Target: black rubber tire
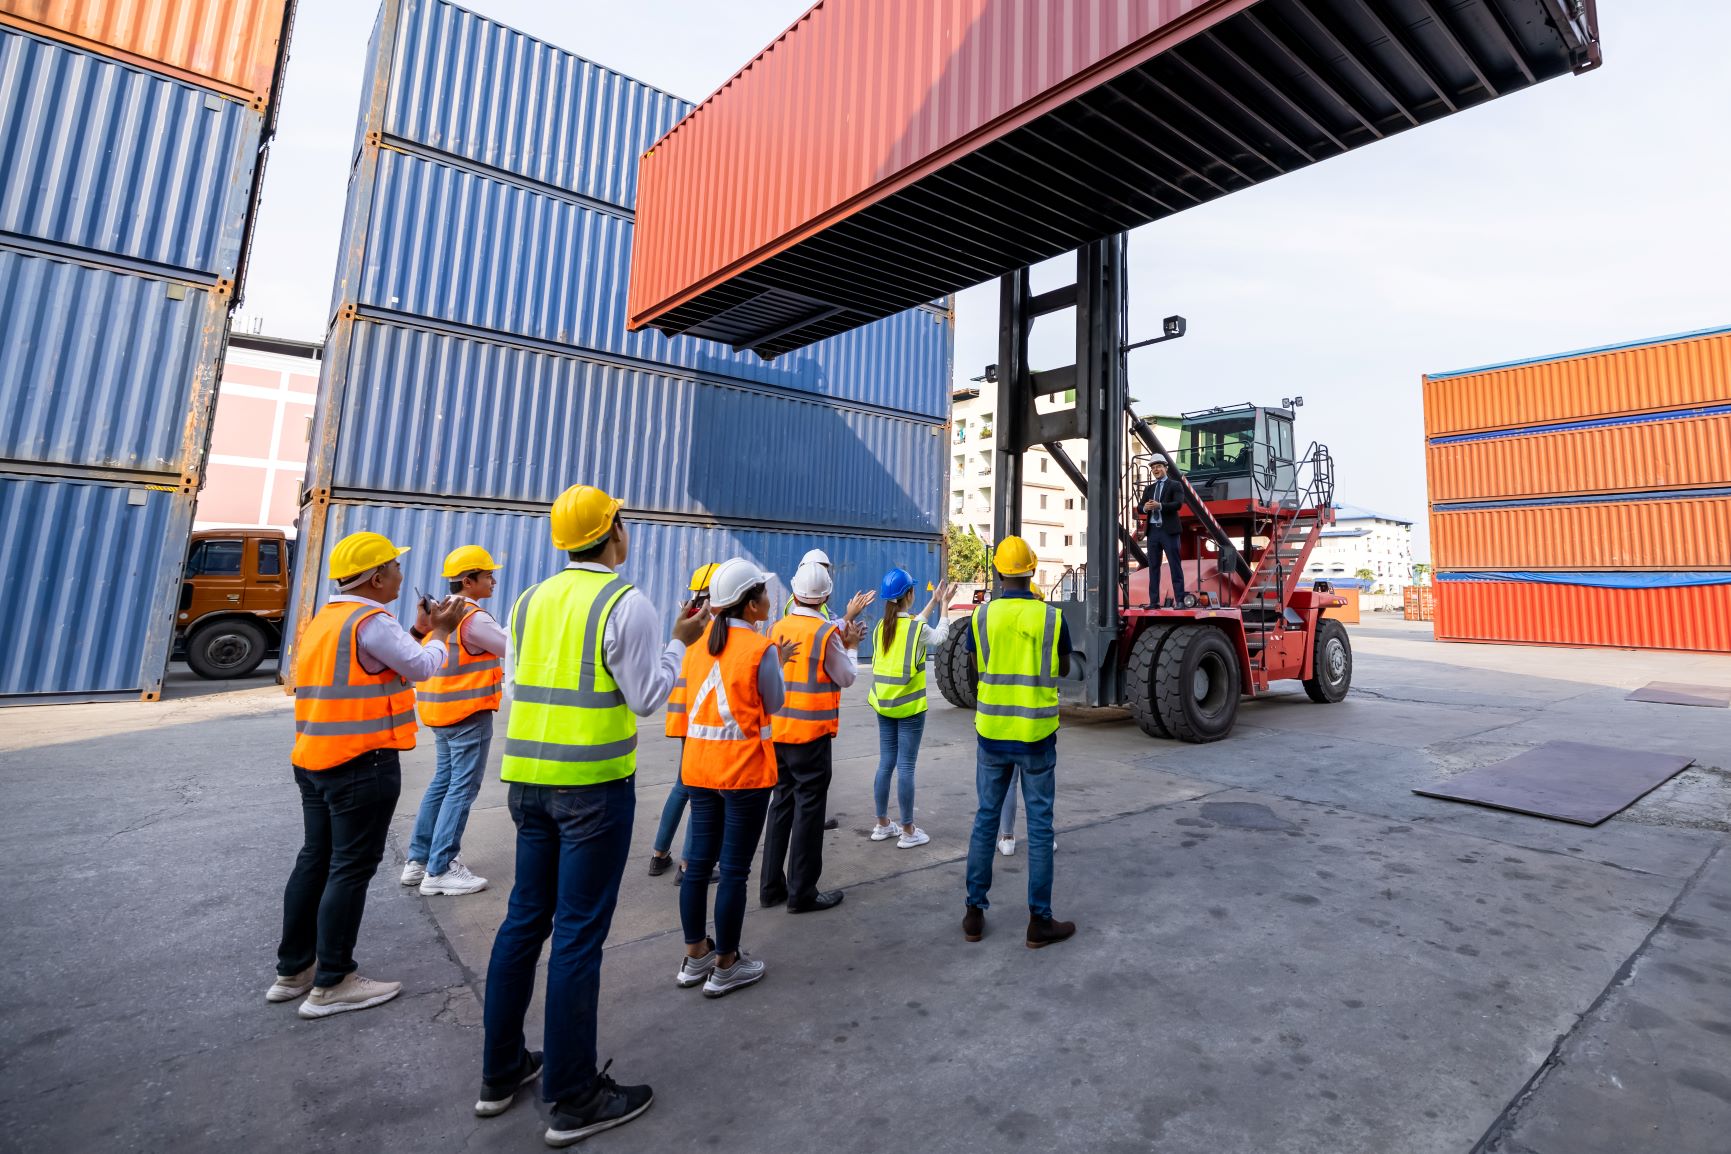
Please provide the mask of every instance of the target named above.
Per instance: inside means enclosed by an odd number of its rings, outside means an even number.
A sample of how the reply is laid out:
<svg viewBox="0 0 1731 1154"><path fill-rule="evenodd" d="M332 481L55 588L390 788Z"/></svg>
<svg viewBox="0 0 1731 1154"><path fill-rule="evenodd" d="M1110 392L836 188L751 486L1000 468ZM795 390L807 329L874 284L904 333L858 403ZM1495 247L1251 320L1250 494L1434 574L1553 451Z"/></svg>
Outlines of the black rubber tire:
<svg viewBox="0 0 1731 1154"><path fill-rule="evenodd" d="M1186 624L1175 627L1160 650L1155 665L1155 699L1162 724L1178 740L1193 743L1207 743L1227 738L1234 726L1242 689L1242 675L1237 651L1225 631L1212 625Z"/></svg>
<svg viewBox="0 0 1731 1154"><path fill-rule="evenodd" d="M953 707L972 710L977 702L977 676L963 642L963 634L970 626L970 620L963 618L953 624L947 637L929 663L937 682L940 693Z"/></svg>
<svg viewBox="0 0 1731 1154"><path fill-rule="evenodd" d="M229 680L243 678L251 674L265 658L270 646L264 629L246 618L227 618L198 627L187 640L187 663L199 677L214 680Z"/></svg>
<svg viewBox="0 0 1731 1154"><path fill-rule="evenodd" d="M1170 740L1171 734L1160 719L1154 692L1158 654L1172 632L1172 626L1163 622L1146 626L1133 644L1126 670L1126 703L1135 722L1149 736Z"/></svg>
<svg viewBox="0 0 1731 1154"><path fill-rule="evenodd" d="M1336 703L1344 699L1350 689L1352 673L1352 650L1346 629L1339 621L1324 618L1319 621L1314 640L1313 668L1315 676L1302 682L1307 695L1315 703Z"/></svg>

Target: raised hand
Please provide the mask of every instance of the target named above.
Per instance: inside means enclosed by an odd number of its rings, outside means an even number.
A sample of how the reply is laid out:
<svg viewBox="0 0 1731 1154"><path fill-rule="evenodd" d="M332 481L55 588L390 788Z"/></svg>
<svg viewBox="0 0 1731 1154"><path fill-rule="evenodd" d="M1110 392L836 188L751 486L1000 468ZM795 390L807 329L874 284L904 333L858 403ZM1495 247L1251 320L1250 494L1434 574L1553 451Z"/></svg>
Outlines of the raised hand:
<svg viewBox="0 0 1731 1154"><path fill-rule="evenodd" d="M671 633L672 639L688 647L695 643L702 637L711 617L710 607L706 603L698 606L686 606L674 622Z"/></svg>
<svg viewBox="0 0 1731 1154"><path fill-rule="evenodd" d="M793 662L797 657L803 643L795 639L788 638L776 644L779 653L780 663L785 666Z"/></svg>
<svg viewBox="0 0 1731 1154"><path fill-rule="evenodd" d="M877 595L875 591L862 591L855 594L849 602L844 616L844 620L851 623L857 620L862 612L875 601Z"/></svg>

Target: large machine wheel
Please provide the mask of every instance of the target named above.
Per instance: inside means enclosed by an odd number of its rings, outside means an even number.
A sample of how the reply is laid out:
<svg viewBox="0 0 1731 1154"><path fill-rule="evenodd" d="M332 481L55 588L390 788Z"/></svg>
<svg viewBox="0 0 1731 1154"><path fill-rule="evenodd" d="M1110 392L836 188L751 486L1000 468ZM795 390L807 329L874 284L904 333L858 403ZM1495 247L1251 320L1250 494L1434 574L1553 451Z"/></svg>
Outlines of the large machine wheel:
<svg viewBox="0 0 1731 1154"><path fill-rule="evenodd" d="M269 645L264 630L254 622L241 617L229 617L198 627L187 640L187 661L192 671L202 678L216 680L237 679L250 675L265 658Z"/></svg>
<svg viewBox="0 0 1731 1154"><path fill-rule="evenodd" d="M1161 723L1177 739L1192 743L1207 743L1225 738L1233 729L1242 689L1241 670L1237 653L1226 633L1216 626L1189 623L1172 628L1155 661L1155 699Z"/></svg>
<svg viewBox="0 0 1731 1154"><path fill-rule="evenodd" d="M1347 631L1341 623L1332 619L1324 618L1319 620L1314 641L1313 677L1302 682L1307 695L1315 703L1337 703L1346 696L1350 688L1352 672L1352 653Z"/></svg>
<svg viewBox="0 0 1731 1154"><path fill-rule="evenodd" d="M1136 724L1150 736L1168 739L1172 736L1160 719L1155 693L1156 673L1159 652L1172 632L1171 625L1155 624L1145 628L1133 644L1126 670L1127 705Z"/></svg>
<svg viewBox="0 0 1731 1154"><path fill-rule="evenodd" d="M929 664L941 694L950 704L958 708L973 709L977 701L977 684L976 675L963 643L963 632L969 623L962 621L952 628L937 652L930 657Z"/></svg>

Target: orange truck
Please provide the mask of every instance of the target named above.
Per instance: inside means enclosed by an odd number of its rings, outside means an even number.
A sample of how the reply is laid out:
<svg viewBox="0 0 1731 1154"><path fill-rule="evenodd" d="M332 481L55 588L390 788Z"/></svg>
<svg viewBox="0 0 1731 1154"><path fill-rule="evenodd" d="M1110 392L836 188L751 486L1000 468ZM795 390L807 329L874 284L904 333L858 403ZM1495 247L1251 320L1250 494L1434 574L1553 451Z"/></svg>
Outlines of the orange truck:
<svg viewBox="0 0 1731 1154"><path fill-rule="evenodd" d="M293 545L280 530L268 529L225 529L194 531L184 569L176 622L176 647L196 674L207 679L232 679L249 676L268 655L279 648L287 608Z"/></svg>

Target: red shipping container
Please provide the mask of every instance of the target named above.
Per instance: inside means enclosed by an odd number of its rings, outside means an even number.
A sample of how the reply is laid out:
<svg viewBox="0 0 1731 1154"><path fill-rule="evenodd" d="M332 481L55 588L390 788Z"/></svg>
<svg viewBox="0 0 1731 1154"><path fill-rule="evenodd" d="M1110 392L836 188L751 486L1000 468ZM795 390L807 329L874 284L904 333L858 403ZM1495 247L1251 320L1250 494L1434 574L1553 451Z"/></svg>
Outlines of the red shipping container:
<svg viewBox="0 0 1731 1154"><path fill-rule="evenodd" d="M1731 569L1731 494L1710 497L1669 499L1616 498L1589 503L1522 506L1460 510L1440 506L1431 511L1432 554L1439 569L1532 570Z"/></svg>
<svg viewBox="0 0 1731 1154"><path fill-rule="evenodd" d="M1355 0L1074 0L1051 4L1009 0L821 0L642 157L628 309L631 326L710 337L772 356L1559 75L1599 63L1594 6L1553 4L1550 19L1522 0L1464 0L1412 6L1372 5Z"/></svg>
<svg viewBox="0 0 1731 1154"><path fill-rule="evenodd" d="M1442 581L1436 584L1435 636L1439 640L1531 643L1548 645L1670 649L1731 652L1731 583L1639 589L1619 589L1577 585L1510 581Z"/></svg>

